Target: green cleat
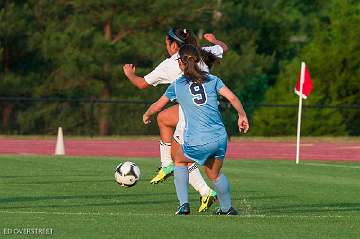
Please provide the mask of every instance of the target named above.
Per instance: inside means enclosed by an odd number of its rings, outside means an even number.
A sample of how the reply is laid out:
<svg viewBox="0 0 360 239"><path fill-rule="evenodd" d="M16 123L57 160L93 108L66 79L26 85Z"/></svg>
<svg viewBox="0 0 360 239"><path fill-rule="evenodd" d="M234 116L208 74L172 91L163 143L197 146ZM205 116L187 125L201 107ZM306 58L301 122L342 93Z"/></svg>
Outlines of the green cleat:
<svg viewBox="0 0 360 239"><path fill-rule="evenodd" d="M200 197L200 202L201 204L199 208L198 212L203 212L207 211L217 198L217 194L214 190L210 190L210 193L208 195Z"/></svg>
<svg viewBox="0 0 360 239"><path fill-rule="evenodd" d="M170 166L160 168L160 169L157 174L150 182L152 184L156 184L160 183L164 181L173 174L174 170L174 165L168 165Z"/></svg>

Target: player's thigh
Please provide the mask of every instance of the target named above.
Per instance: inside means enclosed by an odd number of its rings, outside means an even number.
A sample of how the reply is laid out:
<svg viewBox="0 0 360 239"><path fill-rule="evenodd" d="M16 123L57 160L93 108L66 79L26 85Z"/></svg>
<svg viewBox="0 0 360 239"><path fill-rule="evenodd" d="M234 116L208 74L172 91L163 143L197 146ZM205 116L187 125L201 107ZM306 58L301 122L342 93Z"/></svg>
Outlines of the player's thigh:
<svg viewBox="0 0 360 239"><path fill-rule="evenodd" d="M189 163L193 163L193 161L189 159L184 156L182 148L180 144L178 143L173 139L171 146L171 156L173 160L177 166L184 165Z"/></svg>
<svg viewBox="0 0 360 239"><path fill-rule="evenodd" d="M205 171L209 179L215 181L218 177L223 164L223 159L209 158L206 162L204 166Z"/></svg>
<svg viewBox="0 0 360 239"><path fill-rule="evenodd" d="M227 137L223 137L223 138L209 145L212 145L209 148L212 152L210 157L206 160L205 165L205 170L210 180L216 180L218 177L223 164L223 160L225 159L225 156L227 148Z"/></svg>
<svg viewBox="0 0 360 239"><path fill-rule="evenodd" d="M182 145L184 144L184 139L185 123L185 119L183 111L180 105L178 108L179 109L178 114L178 122L175 129L173 136L178 143Z"/></svg>
<svg viewBox="0 0 360 239"><path fill-rule="evenodd" d="M162 111L158 114L157 119L158 124L160 124L173 127L174 128L175 128L178 122L179 118L179 105L177 104L175 105L170 107Z"/></svg>

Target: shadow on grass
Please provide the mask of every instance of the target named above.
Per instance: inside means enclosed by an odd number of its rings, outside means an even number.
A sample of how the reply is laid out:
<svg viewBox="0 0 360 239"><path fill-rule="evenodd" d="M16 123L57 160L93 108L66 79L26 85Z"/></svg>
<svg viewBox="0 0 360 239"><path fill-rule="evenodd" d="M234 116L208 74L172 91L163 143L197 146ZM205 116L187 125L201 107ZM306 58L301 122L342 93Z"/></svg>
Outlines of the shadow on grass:
<svg viewBox="0 0 360 239"><path fill-rule="evenodd" d="M360 203L332 203L328 204L324 203L325 204L311 204L305 205L307 204L288 205L275 207L259 208L262 212L267 213L313 213L320 212L318 213L325 212L359 212L360 210Z"/></svg>
<svg viewBox="0 0 360 239"><path fill-rule="evenodd" d="M57 177L93 177L104 176L104 175L86 174L82 175L76 174L78 175L72 175L56 174L52 174L50 175L10 175L0 176L0 179L4 179L19 178L35 178L48 177L52 178Z"/></svg>
<svg viewBox="0 0 360 239"><path fill-rule="evenodd" d="M24 178L24 180L19 181L19 180L12 182L1 182L0 180L0 185L3 184L10 185L8 184L15 185L21 185L25 184L29 185L34 184L34 185L39 184L53 184L74 183L86 183L107 182L115 182L115 180L111 177L112 178L108 177L110 179L97 179L95 178L100 176L98 175L84 175L78 176L73 175L65 177L92 177L95 179L83 179L85 180L80 179L76 180L72 179L73 180L53 180L45 179L41 180L31 181L25 178L38 178L45 177L45 176L23 176L25 177L19 176L0 176L0 179ZM139 182L150 182L151 178L146 178L144 179L140 179ZM50 176L46 176L47 177L55 178L60 177L59 175L51 175L53 176L48 175ZM167 181L160 183L163 184L168 182L172 183L173 179L168 179ZM107 176L102 176L102 178L106 177Z"/></svg>
<svg viewBox="0 0 360 239"><path fill-rule="evenodd" d="M108 180L75 180L57 181L35 181L31 182L31 181L18 182L14 182L0 183L1 186L1 184L12 185L42 185L55 184L59 184L76 183L90 183L107 182L114 182L114 180L106 179Z"/></svg>
<svg viewBox="0 0 360 239"><path fill-rule="evenodd" d="M293 197L289 195L277 195L275 196L252 196L236 197L231 199L234 201L242 201L243 199L252 200L266 200L270 199L268 200L275 199L285 199L287 198L288 199Z"/></svg>
<svg viewBox="0 0 360 239"><path fill-rule="evenodd" d="M94 207L100 207L117 206L121 207L122 206L128 207L132 205L134 206L139 205L152 205L168 203L174 203L177 201L175 200L146 200L142 201L134 201L128 202L130 201L120 202L118 201L102 203L83 203L79 202L79 204L57 204L41 205L37 205L21 206L23 205L15 206L10 206L0 207L0 209L6 210L11 209L25 209L46 208L73 208Z"/></svg>
<svg viewBox="0 0 360 239"><path fill-rule="evenodd" d="M167 193L161 193L161 194L157 192L151 193L132 193L128 192L122 194L104 195L68 195L46 196L32 196L16 197L0 198L0 204L5 203L12 203L33 202L41 201L54 200L78 200L85 199L89 200L96 199L103 199L108 200L126 198L139 197L137 198L146 197L146 198L150 197L162 195L173 195L175 196L176 194L171 192ZM151 198L147 200L151 202Z"/></svg>

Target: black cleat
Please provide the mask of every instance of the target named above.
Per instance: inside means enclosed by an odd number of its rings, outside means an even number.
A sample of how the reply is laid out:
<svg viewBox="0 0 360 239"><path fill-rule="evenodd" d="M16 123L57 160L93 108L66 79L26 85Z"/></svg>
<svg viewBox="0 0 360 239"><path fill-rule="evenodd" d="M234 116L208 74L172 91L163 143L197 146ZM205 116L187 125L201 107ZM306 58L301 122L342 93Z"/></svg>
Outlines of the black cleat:
<svg viewBox="0 0 360 239"><path fill-rule="evenodd" d="M189 215L190 213L190 208L189 203L184 203L183 205L179 207L177 211L176 210L175 215Z"/></svg>
<svg viewBox="0 0 360 239"><path fill-rule="evenodd" d="M230 207L228 211L225 212L221 211L221 209L220 208L216 210L215 214L218 215L238 215L238 212L232 207Z"/></svg>

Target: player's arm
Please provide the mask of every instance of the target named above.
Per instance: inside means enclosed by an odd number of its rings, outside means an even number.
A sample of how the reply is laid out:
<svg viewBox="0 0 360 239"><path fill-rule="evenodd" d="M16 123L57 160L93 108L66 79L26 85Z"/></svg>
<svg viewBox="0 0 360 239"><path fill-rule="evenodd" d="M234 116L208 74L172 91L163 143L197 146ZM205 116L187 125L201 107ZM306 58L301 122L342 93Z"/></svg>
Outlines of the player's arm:
<svg viewBox="0 0 360 239"><path fill-rule="evenodd" d="M237 96L228 88L229 87L224 86L223 87L219 89L219 94L226 98L236 110L238 113L238 124L239 130L241 133L245 133L248 131L249 127L248 119L241 103Z"/></svg>
<svg viewBox="0 0 360 239"><path fill-rule="evenodd" d="M139 89L145 89L149 87L151 85L147 83L143 77L140 77L135 74L135 66L132 64L125 64L123 67L124 74L125 74L131 83Z"/></svg>
<svg viewBox="0 0 360 239"><path fill-rule="evenodd" d="M165 96L162 96L159 100L151 105L144 114L143 116L143 120L144 124L148 124L152 121L150 121L151 116L158 112L162 110L169 101L169 98Z"/></svg>
<svg viewBox="0 0 360 239"><path fill-rule="evenodd" d="M211 43L215 45L218 45L222 47L224 53L229 50L229 47L226 45L227 44L217 39L214 34L210 33L206 33L205 35L204 33L204 38Z"/></svg>

